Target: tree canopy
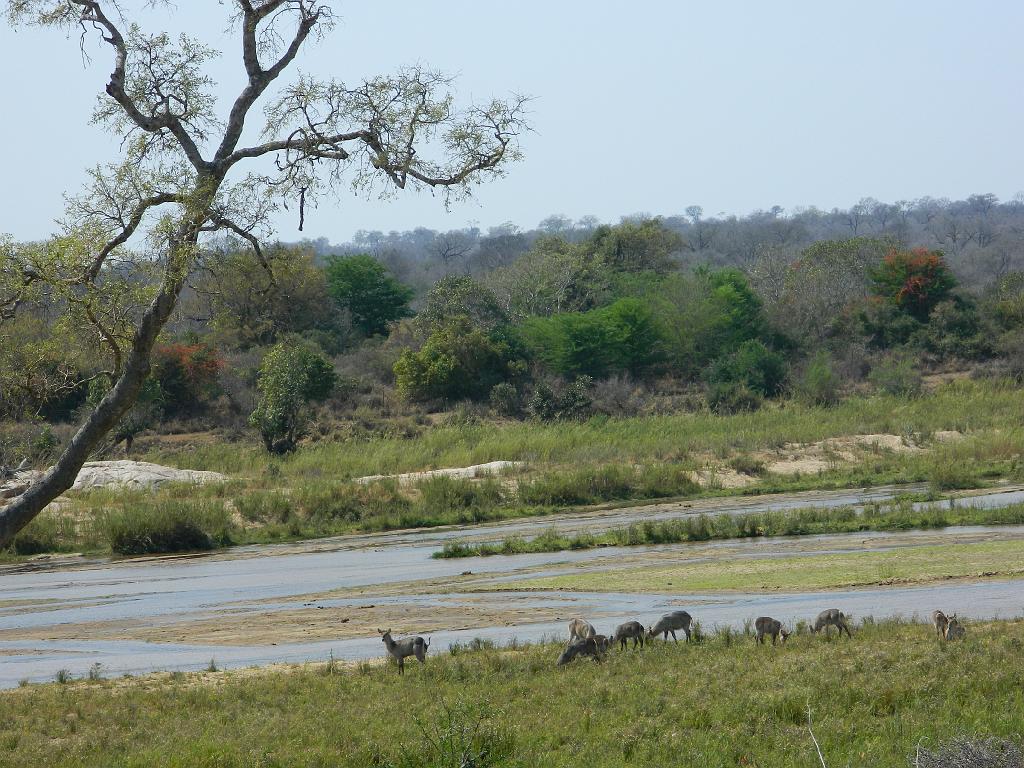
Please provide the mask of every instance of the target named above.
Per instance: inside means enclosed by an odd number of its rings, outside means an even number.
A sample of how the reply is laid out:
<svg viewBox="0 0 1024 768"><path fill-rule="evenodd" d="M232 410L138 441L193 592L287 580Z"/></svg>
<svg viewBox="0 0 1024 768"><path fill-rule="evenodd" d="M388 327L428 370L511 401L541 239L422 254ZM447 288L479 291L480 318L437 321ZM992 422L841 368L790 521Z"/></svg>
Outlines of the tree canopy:
<svg viewBox="0 0 1024 768"><path fill-rule="evenodd" d="M29 248L0 245L0 349L11 343L7 325L30 307L45 304L57 329L88 337L99 354L101 372L115 383L88 414L52 469L0 513L0 546L6 543L57 495L70 487L90 452L133 405L149 372L150 354L209 238L230 233L247 242L259 260L264 258L262 242L270 233L269 214L290 200L297 208L300 230L309 204L344 187L389 195L404 189L436 189L445 200L469 195L473 184L501 175L519 155L517 138L524 126L522 96L458 108L451 92L453 79L421 65L357 82L300 75L271 92L310 39L329 32L334 22L330 5L320 0L237 0L221 3L226 18L177 38L160 31L147 31L131 17L145 4L97 0L7 0L7 14L10 24L49 27L74 39L94 36L109 48L113 69L92 117L122 142L118 161L94 166L84 192L69 200L61 231L49 241ZM202 40L203 33L222 32L226 23L239 44L243 84L224 113L219 111L207 65L219 52ZM243 127L259 101L267 120L256 143L243 143Z"/></svg>

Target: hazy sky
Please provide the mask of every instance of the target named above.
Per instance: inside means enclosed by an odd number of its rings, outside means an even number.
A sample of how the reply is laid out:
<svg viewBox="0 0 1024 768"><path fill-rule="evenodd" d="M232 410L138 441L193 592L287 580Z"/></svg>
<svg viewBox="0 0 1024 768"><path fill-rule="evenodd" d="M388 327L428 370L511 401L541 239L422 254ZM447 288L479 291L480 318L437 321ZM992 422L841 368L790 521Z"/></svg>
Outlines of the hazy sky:
<svg viewBox="0 0 1024 768"><path fill-rule="evenodd" d="M418 62L459 74L459 94L481 100L514 92L531 94L534 132L522 141L526 157L506 178L479 188L474 200L446 212L439 200L423 193L384 203L346 195L307 214L305 233L298 233L294 214L280 216L277 233L283 240L324 236L338 243L359 229L457 228L474 221L484 228L510 220L526 229L553 212L616 221L620 215L641 212L672 214L699 203L707 214L747 212L772 206L845 207L868 195L888 202L925 196L960 198L975 192L993 192L1004 200L1024 189L1024 102L1022 98L1024 3L1014 2L727 2L528 0L505 4L476 0L334 3L341 24L298 60L302 70L351 81ZM88 165L116 158L117 145L88 121L95 95L101 92L111 66L108 51L93 45L91 64L84 66L76 40L45 30L12 30L0 21L3 104L0 138L5 154L0 230L21 239L44 237L62 210L62 193L77 191ZM145 17L162 29L210 29L205 40L225 53L212 72L223 83L221 105L227 104L242 81L237 39L225 30L224 8L214 0L180 0L176 10Z"/></svg>

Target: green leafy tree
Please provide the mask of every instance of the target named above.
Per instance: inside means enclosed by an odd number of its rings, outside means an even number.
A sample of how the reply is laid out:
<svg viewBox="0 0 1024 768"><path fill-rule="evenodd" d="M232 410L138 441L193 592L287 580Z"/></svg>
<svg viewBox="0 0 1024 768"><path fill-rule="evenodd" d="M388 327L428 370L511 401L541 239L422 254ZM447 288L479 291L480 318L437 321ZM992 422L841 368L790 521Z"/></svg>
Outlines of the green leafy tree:
<svg viewBox="0 0 1024 768"><path fill-rule="evenodd" d="M628 221L616 226L599 226L585 246L588 253L614 271L623 272L637 272L650 271L661 274L668 273L677 265L671 256L683 249L684 241L680 235L666 228L658 218L634 222Z"/></svg>
<svg viewBox="0 0 1024 768"><path fill-rule="evenodd" d="M400 395L409 400L433 400L486 399L497 384L514 378L524 370L521 353L514 341L499 329L489 332L473 326L465 316L460 316L433 332L419 351L405 350L394 366L396 385Z"/></svg>
<svg viewBox="0 0 1024 768"><path fill-rule="evenodd" d="M218 34L229 25L241 60L241 87L221 113L208 66L220 53L195 36L147 32L131 18L145 3L108 0L7 0L7 20L13 27L35 26L55 28L77 44L109 46L111 73L93 115L110 132L122 154L117 163L92 169L84 194L70 199L60 236L31 249L13 249L0 242L0 349L9 343L4 325L19 314L40 308L95 337L102 352L97 364L115 383L85 419L50 471L0 512L0 547L4 546L48 504L72 485L86 459L135 402L148 375L153 348L203 250L205 239L231 233L245 240L260 258L273 213L289 200L296 204L300 231L307 205L350 184L358 191L370 191L383 179L388 189L430 188L449 198L467 197L474 183L499 176L519 155L517 136L524 128L522 97L458 109L450 92L451 78L418 65L392 75L349 83L303 75L274 92L270 89L292 65L308 40L331 29L331 7L321 0L227 0L210 6L223 11L222 23L204 16L199 34ZM258 143L243 142L247 122L259 101L267 120Z"/></svg>
<svg viewBox="0 0 1024 768"><path fill-rule="evenodd" d="M257 382L259 397L257 405L250 418L250 423L258 430L267 450L272 453L286 453L294 449L308 422L310 403L322 401L330 395L336 384L337 378L331 363L310 345L283 341L268 351L261 364Z"/></svg>
<svg viewBox="0 0 1024 768"><path fill-rule="evenodd" d="M346 257L332 257L327 263L326 274L328 291L338 305L350 313L353 324L367 336L387 333L388 323L412 315L408 305L414 295L412 289L402 284L391 275L385 266L369 255L360 254Z"/></svg>

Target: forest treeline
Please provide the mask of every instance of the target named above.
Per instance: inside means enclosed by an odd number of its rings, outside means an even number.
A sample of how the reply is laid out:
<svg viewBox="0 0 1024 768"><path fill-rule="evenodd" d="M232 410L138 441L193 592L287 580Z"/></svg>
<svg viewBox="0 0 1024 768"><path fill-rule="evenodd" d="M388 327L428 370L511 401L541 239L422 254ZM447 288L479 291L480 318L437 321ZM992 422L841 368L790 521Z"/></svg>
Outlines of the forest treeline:
<svg viewBox="0 0 1024 768"><path fill-rule="evenodd" d="M745 217L708 217L695 205L678 217L627 216L614 225L553 215L526 233L508 225L489 230L359 232L352 243L334 247L322 240L272 246L256 253L241 241L219 240L200 259L177 314L157 349L144 395L115 432L114 441L128 443L143 429L181 430L219 428L232 435L258 434L271 452L289 451L306 435L344 439L428 422L431 411L454 411L462 418L495 417L553 420L704 409L726 412L759 408L766 400L790 397L828 406L855 389L914 395L926 373L956 371L1021 379L1024 362L1024 201L999 202L993 195L974 195L963 201L922 200L888 205L868 199L847 210L759 211ZM52 424L71 422L106 391L102 344L69 322L59 344L44 333L50 319L44 302L14 321L0 363L19 375L5 378L0 417L23 424L35 455L56 447ZM145 296L146 284L127 287ZM8 454L16 439L4 437Z"/></svg>

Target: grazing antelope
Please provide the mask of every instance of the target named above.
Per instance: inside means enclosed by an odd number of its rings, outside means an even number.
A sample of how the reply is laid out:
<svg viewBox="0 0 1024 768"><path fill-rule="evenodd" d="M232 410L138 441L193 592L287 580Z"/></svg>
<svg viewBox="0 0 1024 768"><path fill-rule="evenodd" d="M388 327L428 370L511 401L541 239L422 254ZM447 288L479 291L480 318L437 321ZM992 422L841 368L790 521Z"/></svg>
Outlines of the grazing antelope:
<svg viewBox="0 0 1024 768"><path fill-rule="evenodd" d="M662 616L656 624L650 628L648 634L653 638L662 633L666 643L669 633L677 643L676 630L681 630L685 633L687 642L690 642L692 618L688 612L684 611L676 611Z"/></svg>
<svg viewBox="0 0 1024 768"><path fill-rule="evenodd" d="M384 631L378 629L382 636L382 640L388 652L397 662L400 675L404 674L404 657L414 656L421 664L425 662L426 651L429 647L430 641L418 636L402 639L397 641L392 638L391 629Z"/></svg>
<svg viewBox="0 0 1024 768"><path fill-rule="evenodd" d="M569 642L557 660L557 666L562 666L569 663L578 657L589 656L594 659L595 662L600 663L603 650L594 636Z"/></svg>
<svg viewBox="0 0 1024 768"><path fill-rule="evenodd" d="M595 634L593 638L600 652L605 653L611 649L613 642L612 638L602 634Z"/></svg>
<svg viewBox="0 0 1024 768"><path fill-rule="evenodd" d="M583 619L575 618L570 621L568 626L569 632L570 643L576 640L581 640L594 637L596 633L595 627Z"/></svg>
<svg viewBox="0 0 1024 768"><path fill-rule="evenodd" d="M828 636L828 627L832 625L836 627L840 636L844 630L848 637L852 638L845 616L840 610L832 608L822 611L817 617L811 629L812 633L817 633L824 627L826 636Z"/></svg>
<svg viewBox="0 0 1024 768"><path fill-rule="evenodd" d="M952 641L964 638L966 633L965 627L960 623L955 614L949 617L945 630L944 636L947 641Z"/></svg>
<svg viewBox="0 0 1024 768"><path fill-rule="evenodd" d="M628 639L632 638L634 649L639 644L642 648L644 645L644 639L645 631L643 626L640 622L634 621L630 621L619 625L615 630L613 642L618 642L622 650L626 649Z"/></svg>
<svg viewBox="0 0 1024 768"><path fill-rule="evenodd" d="M756 619L755 624L755 641L760 644L764 644L764 639L766 635L771 637L773 647L777 641L780 637L783 646L791 633L782 628L782 623L770 617L763 616Z"/></svg>
<svg viewBox="0 0 1024 768"><path fill-rule="evenodd" d="M934 628L938 637L939 637L944 639L949 620L941 610L934 610L931 615Z"/></svg>

